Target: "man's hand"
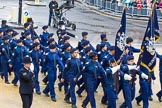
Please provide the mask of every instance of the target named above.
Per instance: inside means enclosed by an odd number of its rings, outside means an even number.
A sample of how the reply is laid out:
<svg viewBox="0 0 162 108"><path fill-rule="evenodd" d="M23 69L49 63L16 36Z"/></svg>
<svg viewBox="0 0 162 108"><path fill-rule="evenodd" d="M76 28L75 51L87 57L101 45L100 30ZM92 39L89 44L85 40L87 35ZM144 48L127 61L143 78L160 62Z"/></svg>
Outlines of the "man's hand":
<svg viewBox="0 0 162 108"><path fill-rule="evenodd" d="M74 80L75 83L77 80L77 78L72 79Z"/></svg>

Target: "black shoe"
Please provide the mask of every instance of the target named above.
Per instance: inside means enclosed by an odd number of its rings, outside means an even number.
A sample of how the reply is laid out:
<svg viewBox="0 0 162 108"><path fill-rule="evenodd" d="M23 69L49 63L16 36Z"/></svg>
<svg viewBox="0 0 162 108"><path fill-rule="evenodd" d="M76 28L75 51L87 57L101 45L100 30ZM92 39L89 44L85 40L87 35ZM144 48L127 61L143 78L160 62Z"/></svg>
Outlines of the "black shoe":
<svg viewBox="0 0 162 108"><path fill-rule="evenodd" d="M54 102L56 102L56 98L52 97L51 100Z"/></svg>
<svg viewBox="0 0 162 108"><path fill-rule="evenodd" d="M80 86L81 85L77 84L78 88L80 88Z"/></svg>
<svg viewBox="0 0 162 108"><path fill-rule="evenodd" d="M86 108L86 106L82 104L81 107Z"/></svg>
<svg viewBox="0 0 162 108"><path fill-rule="evenodd" d="M64 100L67 104L71 104L72 102L71 103L69 99L64 99Z"/></svg>
<svg viewBox="0 0 162 108"><path fill-rule="evenodd" d="M78 93L77 92L78 97L82 97L82 95Z"/></svg>
<svg viewBox="0 0 162 108"><path fill-rule="evenodd" d="M140 100L139 102L135 97L136 102L138 106L142 106L140 104Z"/></svg>
<svg viewBox="0 0 162 108"><path fill-rule="evenodd" d="M161 97L157 96L160 103L161 101L162 103L162 101Z"/></svg>
<svg viewBox="0 0 162 108"><path fill-rule="evenodd" d="M100 102L104 105L108 105L108 103L106 102Z"/></svg>
<svg viewBox="0 0 162 108"><path fill-rule="evenodd" d="M76 105L72 105L72 108L77 108L77 106Z"/></svg>
<svg viewBox="0 0 162 108"><path fill-rule="evenodd" d="M153 99L150 95L148 98L149 101L153 101Z"/></svg>
<svg viewBox="0 0 162 108"><path fill-rule="evenodd" d="M3 79L3 75L1 75L1 79Z"/></svg>
<svg viewBox="0 0 162 108"><path fill-rule="evenodd" d="M44 92L42 92L46 95L45 96L49 97L49 94Z"/></svg>
<svg viewBox="0 0 162 108"><path fill-rule="evenodd" d="M37 91L36 94L41 95L41 92L39 91Z"/></svg>
<svg viewBox="0 0 162 108"><path fill-rule="evenodd" d="M15 86L19 86L17 84L13 84Z"/></svg>
<svg viewBox="0 0 162 108"><path fill-rule="evenodd" d="M7 81L7 82L4 83L9 84L11 83Z"/></svg>
<svg viewBox="0 0 162 108"><path fill-rule="evenodd" d="M118 96L116 96L116 100L119 99Z"/></svg>

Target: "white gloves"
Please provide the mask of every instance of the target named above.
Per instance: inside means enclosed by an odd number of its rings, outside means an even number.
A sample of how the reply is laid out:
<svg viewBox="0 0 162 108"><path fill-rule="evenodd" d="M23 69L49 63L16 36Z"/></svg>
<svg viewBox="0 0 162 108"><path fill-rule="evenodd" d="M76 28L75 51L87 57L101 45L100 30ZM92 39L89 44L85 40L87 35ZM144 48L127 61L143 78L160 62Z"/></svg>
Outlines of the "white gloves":
<svg viewBox="0 0 162 108"><path fill-rule="evenodd" d="M126 74L124 74L124 80L131 80L132 78L130 75Z"/></svg>
<svg viewBox="0 0 162 108"><path fill-rule="evenodd" d="M144 73L142 73L141 76L143 79L148 79L148 76Z"/></svg>
<svg viewBox="0 0 162 108"><path fill-rule="evenodd" d="M116 66L112 68L111 67L112 73L113 74L118 70L120 69L120 65L118 65Z"/></svg>
<svg viewBox="0 0 162 108"><path fill-rule="evenodd" d="M76 36L74 37L78 39L80 37Z"/></svg>
<svg viewBox="0 0 162 108"><path fill-rule="evenodd" d="M33 63L31 63L30 68L31 72L34 72L34 67Z"/></svg>
<svg viewBox="0 0 162 108"><path fill-rule="evenodd" d="M128 65L128 69L131 70L138 68L137 67L137 65Z"/></svg>

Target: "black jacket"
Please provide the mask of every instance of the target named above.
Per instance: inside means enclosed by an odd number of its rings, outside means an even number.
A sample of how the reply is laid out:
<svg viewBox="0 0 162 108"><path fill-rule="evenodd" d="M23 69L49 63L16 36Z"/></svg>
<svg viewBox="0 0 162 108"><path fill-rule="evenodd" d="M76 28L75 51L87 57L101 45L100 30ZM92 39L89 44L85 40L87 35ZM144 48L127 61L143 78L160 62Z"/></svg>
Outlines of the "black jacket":
<svg viewBox="0 0 162 108"><path fill-rule="evenodd" d="M33 75L34 75L31 71L26 69L23 67L22 70L21 68L19 72L20 76L20 82L19 93L22 94L33 94Z"/></svg>
<svg viewBox="0 0 162 108"><path fill-rule="evenodd" d="M57 9L58 7L58 3L55 1L51 1L49 4L50 13L51 12L53 12L53 9Z"/></svg>

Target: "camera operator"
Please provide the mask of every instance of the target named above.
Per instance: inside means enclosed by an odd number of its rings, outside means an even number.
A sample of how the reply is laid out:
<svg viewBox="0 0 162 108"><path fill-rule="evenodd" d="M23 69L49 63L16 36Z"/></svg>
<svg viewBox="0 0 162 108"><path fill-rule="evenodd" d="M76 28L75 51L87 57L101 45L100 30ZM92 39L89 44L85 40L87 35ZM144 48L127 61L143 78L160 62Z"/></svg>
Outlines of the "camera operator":
<svg viewBox="0 0 162 108"><path fill-rule="evenodd" d="M54 10L58 8L58 4L56 0L51 0L51 2L49 4L49 15L48 26L52 25L51 24L51 20L53 13L53 8Z"/></svg>

